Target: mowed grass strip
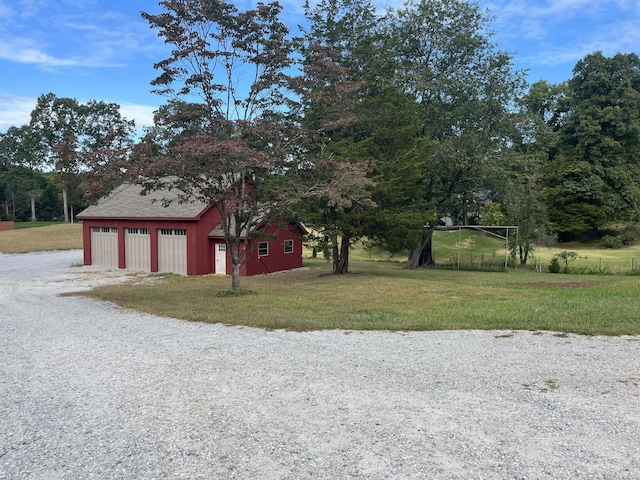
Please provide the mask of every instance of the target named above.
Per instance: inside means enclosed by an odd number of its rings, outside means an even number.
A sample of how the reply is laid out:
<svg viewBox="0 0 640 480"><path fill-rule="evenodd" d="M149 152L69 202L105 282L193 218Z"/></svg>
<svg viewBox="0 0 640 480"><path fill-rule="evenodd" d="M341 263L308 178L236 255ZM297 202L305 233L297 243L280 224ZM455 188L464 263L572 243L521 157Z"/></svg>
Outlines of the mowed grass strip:
<svg viewBox="0 0 640 480"><path fill-rule="evenodd" d="M79 224L56 224L29 228L17 228L14 230L0 231L0 253L24 253L36 251L63 250L78 249L82 249L82 226Z"/></svg>
<svg viewBox="0 0 640 480"><path fill-rule="evenodd" d="M156 281L142 284L103 286L82 295L113 302L124 307L159 315L194 321L297 331L333 329L406 331L472 329L542 330L593 335L640 335L640 282L637 277L590 276L538 274L526 271L503 273L469 272L424 269L411 271L393 263L377 262L353 262L353 274L333 276L323 261L307 261L310 270L267 276L242 278L242 288L251 294L236 296L225 295L231 285L228 277L213 276L199 277L162 276Z"/></svg>

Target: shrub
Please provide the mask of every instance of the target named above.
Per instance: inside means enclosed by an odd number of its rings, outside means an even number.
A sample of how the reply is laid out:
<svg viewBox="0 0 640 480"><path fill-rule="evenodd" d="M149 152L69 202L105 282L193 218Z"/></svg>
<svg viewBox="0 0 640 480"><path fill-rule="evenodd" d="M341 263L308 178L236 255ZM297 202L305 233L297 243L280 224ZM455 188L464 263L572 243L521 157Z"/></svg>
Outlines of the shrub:
<svg viewBox="0 0 640 480"><path fill-rule="evenodd" d="M619 237L622 244L627 245L633 245L636 241L638 237L640 232L639 232L637 227L626 227L622 232Z"/></svg>
<svg viewBox="0 0 640 480"><path fill-rule="evenodd" d="M553 257L549 266L549 271L552 273L559 273L561 269L563 273L569 273L569 263L578 258L579 258L578 254L575 252L564 251L557 254Z"/></svg>
<svg viewBox="0 0 640 480"><path fill-rule="evenodd" d="M606 248L614 249L622 247L623 242L621 238L617 236L609 235L605 235L602 239L603 246Z"/></svg>
<svg viewBox="0 0 640 480"><path fill-rule="evenodd" d="M561 267L559 259L555 255L551 260L549 265L548 268L550 273L559 273L561 269Z"/></svg>

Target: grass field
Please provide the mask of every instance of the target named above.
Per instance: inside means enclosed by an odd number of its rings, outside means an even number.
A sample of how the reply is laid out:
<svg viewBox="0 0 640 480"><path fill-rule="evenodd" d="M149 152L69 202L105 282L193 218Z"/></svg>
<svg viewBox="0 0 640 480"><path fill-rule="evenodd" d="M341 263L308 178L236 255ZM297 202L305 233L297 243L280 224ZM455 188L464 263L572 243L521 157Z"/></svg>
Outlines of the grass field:
<svg viewBox="0 0 640 480"><path fill-rule="evenodd" d="M433 239L433 252L439 268L471 270L505 271L505 241L475 230L463 230L461 231L435 231ZM526 269L535 270L538 261L543 272L548 272L548 266L553 256L564 251L575 251L579 257L570 263L568 272L583 274L640 274L640 242L636 245L613 249L603 248L598 245L577 243L569 244L560 244L553 248L537 247L529 259ZM387 253L378 249L356 247L352 253L352 259L366 261L388 261L406 263L406 255L391 256ZM513 269L514 265L510 262L509 269Z"/></svg>
<svg viewBox="0 0 640 480"><path fill-rule="evenodd" d="M0 231L0 253L24 253L34 251L61 250L77 249L82 248L82 226L79 224L45 224L45 226L33 225L33 228L28 228L20 223L16 223L16 230ZM17 228L19 224L22 228Z"/></svg>
<svg viewBox="0 0 640 480"><path fill-rule="evenodd" d="M544 330L594 335L640 335L640 277L635 275L565 274L536 273L531 267L494 272L470 271L445 268L406 270L404 257L391 257L383 251L358 247L353 250L351 274L338 276L330 274L330 264L323 259L305 258L306 270L274 275L243 278L241 285L247 295L229 296L230 278L222 276L185 277L174 275L152 275L153 282L106 286L82 294L145 312L187 320L300 331L317 329L370 330L398 331L456 329ZM0 232L0 253L82 248L81 225L57 225ZM451 256L496 258L499 265L504 265L504 246L470 231L468 237L461 238L448 232L437 232L433 242L437 261ZM604 257L608 265L630 266L631 258L640 256L638 247L615 250L588 248L578 245L565 245L557 249L540 249L535 253L547 261L559 250L577 251L580 256L570 267L573 272L581 270L580 263Z"/></svg>
<svg viewBox="0 0 640 480"><path fill-rule="evenodd" d="M42 221L43 222L38 221L34 222L14 222L14 226L16 230L21 229L41 227L46 226L50 226L61 225L62 223L60 222Z"/></svg>
<svg viewBox="0 0 640 480"><path fill-rule="evenodd" d="M640 335L640 280L632 276L554 275L522 270L506 272L474 272L438 269L408 270L397 263L354 261L351 274L338 276L330 274L329 265L324 260L306 260L308 270L269 276L242 278L242 287L251 294L228 297L229 279L221 276L185 277L170 275L157 277L159 281L146 284L105 286L83 294L149 313L195 321L251 326L269 329L288 329L298 331L321 329L410 331L415 330L466 329L546 330L584 334Z"/></svg>
<svg viewBox="0 0 640 480"><path fill-rule="evenodd" d="M624 274L635 273L640 274L640 244L614 249L602 248L597 245L573 244L560 244L553 248L537 247L528 261L527 269L535 269L536 263L539 262L543 272L547 272L549 264L553 256L564 251L578 253L578 258L569 264L569 272L585 274L599 273L606 274ZM470 230L462 230L459 237L458 231L440 232L434 232L433 248L438 265L457 268L459 254L460 258L460 267L466 269L485 269L504 270L505 260L505 241L488 236L481 232Z"/></svg>

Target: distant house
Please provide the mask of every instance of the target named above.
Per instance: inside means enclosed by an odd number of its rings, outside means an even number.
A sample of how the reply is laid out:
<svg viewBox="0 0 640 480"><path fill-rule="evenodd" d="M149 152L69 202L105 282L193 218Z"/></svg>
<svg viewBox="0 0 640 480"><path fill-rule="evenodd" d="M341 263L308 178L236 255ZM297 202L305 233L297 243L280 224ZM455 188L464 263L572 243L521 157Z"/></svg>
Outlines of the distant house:
<svg viewBox="0 0 640 480"><path fill-rule="evenodd" d="M132 184L123 184L93 206L87 208L76 217L83 222L84 265L98 265L149 272L170 272L187 275L222 274L231 274L231 262L226 250L219 212L211 205L197 202L179 203L177 190L156 191L141 196L142 187ZM255 243L251 256L241 270L243 276L263 274L294 269L302 266L302 238L307 232L301 224L275 225L261 224L254 229L265 237L249 240Z"/></svg>

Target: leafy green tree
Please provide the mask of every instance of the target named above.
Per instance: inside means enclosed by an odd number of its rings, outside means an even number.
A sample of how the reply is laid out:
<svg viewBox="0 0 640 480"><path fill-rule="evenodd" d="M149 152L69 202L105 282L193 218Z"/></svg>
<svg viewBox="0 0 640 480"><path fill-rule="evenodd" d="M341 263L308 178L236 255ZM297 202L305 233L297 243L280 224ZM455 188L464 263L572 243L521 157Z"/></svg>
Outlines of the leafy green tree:
<svg viewBox="0 0 640 480"><path fill-rule="evenodd" d="M519 103L529 115L533 115L535 117L528 116L527 118L537 123L542 123L551 129L551 131L556 132L562 127L570 107L569 103L570 99L568 86L567 82L555 84L549 83L545 80L539 80L530 86L529 90ZM532 138L533 141L538 141L540 138Z"/></svg>
<svg viewBox="0 0 640 480"><path fill-rule="evenodd" d="M518 226L517 236L512 239L512 253L518 256L520 265L524 267L537 245L548 245L554 242L554 237L549 230L545 205L543 199L540 195L540 175L526 174L513 177L508 183L505 199L505 208L506 212L505 219L506 223Z"/></svg>
<svg viewBox="0 0 640 480"><path fill-rule="evenodd" d="M303 59L303 73L296 81L297 92L300 99L300 121L304 133L297 176L304 201L297 207L307 223L317 232L320 243L326 242L333 261L333 273L348 273L350 245L366 233L366 220L374 203L371 199L372 182L368 177L371 170L372 154L366 133L359 130L359 109L366 94L366 76L375 46L375 30L378 19L372 6L367 0L322 0L313 6L305 3L305 13L310 25L300 40Z"/></svg>
<svg viewBox="0 0 640 480"><path fill-rule="evenodd" d="M504 213L500 204L489 199L480 209L481 220L481 224L489 226L504 226L507 222L505 213Z"/></svg>
<svg viewBox="0 0 640 480"><path fill-rule="evenodd" d="M595 234L607 221L603 206L606 187L601 177L595 174L592 167L588 162L567 157L562 154L557 154L545 167L544 173L545 195L549 215L550 227L557 233L561 241L578 238L586 234Z"/></svg>
<svg viewBox="0 0 640 480"><path fill-rule="evenodd" d="M610 58L604 57L600 51L589 55L576 64L568 85L571 93L569 111L560 130L560 142L559 151L548 167L547 181L551 208L551 219L559 233L566 239L597 231L610 221L632 222L640 220L640 101L640 60L636 54L618 54Z"/></svg>
<svg viewBox="0 0 640 480"><path fill-rule="evenodd" d="M358 125L358 131L368 132L368 142L375 162L371 177L375 184L372 194L372 200L378 205L371 213L368 223L367 238L380 244L393 254L404 252L420 252L420 248L425 238L425 226L433 221L434 213L425 174L429 169L434 143L420 134L421 126L417 114L417 104L412 97L395 88L389 88L372 81L367 96L361 106Z"/></svg>
<svg viewBox="0 0 640 480"><path fill-rule="evenodd" d="M37 210L37 202L46 183L45 179L41 173L26 166L15 166L0 176L0 180L5 194L5 209L4 218L20 221L25 221L29 220L34 221L39 218Z"/></svg>
<svg viewBox="0 0 640 480"><path fill-rule="evenodd" d="M52 169L58 174L61 181L65 224L70 222L69 192L78 186L80 173L90 169L90 155L101 149L109 149L113 143L132 136L134 124L121 116L118 104L92 100L83 105L73 98L58 98L53 92L39 96L35 108L31 114L30 128L37 141L39 166Z"/></svg>
<svg viewBox="0 0 640 480"><path fill-rule="evenodd" d="M514 116L516 131L511 138L511 144L505 153L505 168L504 175L498 175L499 186L495 187L496 197L501 203L504 215L503 224L518 225L518 234L510 238L513 259L518 258L521 266L525 266L536 245L548 245L554 242L555 238L548 221L548 211L545 202L543 179L544 165L557 147L558 142L556 130L562 126L565 108L562 104L566 98L566 92L563 84L551 85L543 80L532 85L527 93L518 102L519 109Z"/></svg>
<svg viewBox="0 0 640 480"><path fill-rule="evenodd" d="M33 167L37 162L37 154L34 137L30 128L26 125L19 127L10 127L5 134L0 134L0 191L4 200L4 218L15 218L18 212L23 218L21 208L16 209L16 199L19 205L24 198L29 198L31 207L31 217L35 217L35 201L41 184L37 179L35 173L31 171Z"/></svg>
<svg viewBox="0 0 640 480"><path fill-rule="evenodd" d="M159 14L142 13L143 17L173 49L170 56L154 65L162 73L152 82L156 92L177 101L157 113L155 126L136 152L146 189L167 189L167 176L171 176L171 185L184 193L184 201L198 200L218 208L232 267L232 289L240 291L240 268L248 260L254 242L247 241L255 235L255 228L265 215L265 205L274 205L277 192L272 187L272 178L287 165L291 136L280 120L288 102L289 79L286 73L293 63L293 42L288 38L289 30L280 19L281 7L278 3L258 3L255 9L240 11L230 2L201 0L167 0L159 3L165 10Z"/></svg>
<svg viewBox="0 0 640 480"><path fill-rule="evenodd" d="M422 180L427 187L427 198L431 201L438 217L457 210L461 212L459 220L465 224L467 220L467 206L478 192L485 191L495 171L501 168L502 154L509 145L514 127L512 111L524 85L524 74L513 69L511 53L500 50L491 41L490 18L482 12L478 4L459 0L409 0L404 6L387 14L386 28L397 63L396 83L403 91L412 95L418 103L423 136L434 143L427 169L423 174ZM422 245L409 257L409 267L415 267L434 261L430 250L432 230L426 230Z"/></svg>
<svg viewBox="0 0 640 480"><path fill-rule="evenodd" d="M47 221L56 221L60 219L62 208L59 191L54 181L53 175L46 175L46 182L42 190L42 192L38 200L38 211L41 219Z"/></svg>

